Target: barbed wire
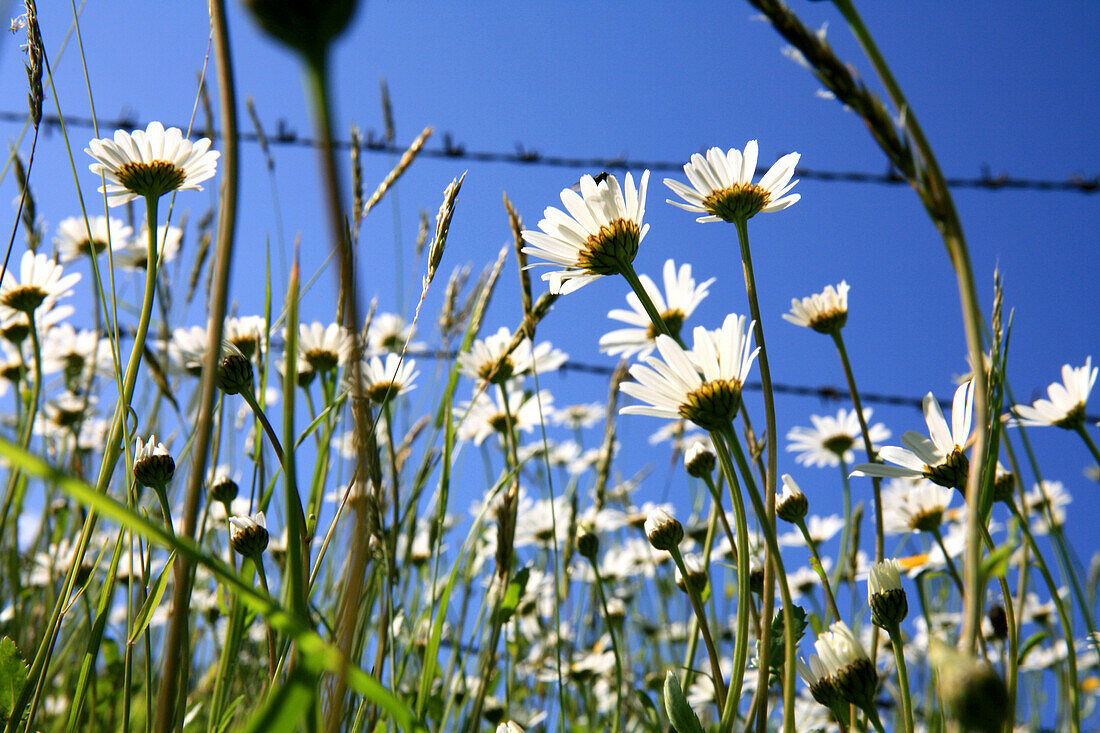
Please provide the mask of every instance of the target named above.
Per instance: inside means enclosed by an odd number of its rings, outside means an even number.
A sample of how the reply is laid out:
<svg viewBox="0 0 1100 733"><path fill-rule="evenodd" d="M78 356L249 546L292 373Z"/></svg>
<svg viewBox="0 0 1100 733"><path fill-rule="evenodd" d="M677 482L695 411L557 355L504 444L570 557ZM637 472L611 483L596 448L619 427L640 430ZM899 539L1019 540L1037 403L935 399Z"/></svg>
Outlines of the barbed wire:
<svg viewBox="0 0 1100 733"><path fill-rule="evenodd" d="M469 150L448 132L443 132L441 147L424 147L419 154L425 157L479 162L581 169L591 171L603 170L648 169L653 171L682 172L684 162L636 159L623 156L612 158L547 155L518 142L514 152ZM993 191L1000 190L1023 190L1093 194L1100 192L1100 175L1086 176L1075 172L1063 180L1014 177L1004 172L994 174L988 165L983 165L980 175L975 177L950 177L945 180L950 188ZM845 182L895 186L909 184L892 166L884 173L826 170L798 167L795 174L804 179L831 182ZM242 132L239 136L242 141L266 145L315 148L319 143L313 137L298 134L284 119L278 118L273 134L264 134L262 141L260 132ZM405 152L405 147L393 144L368 129L361 148L367 152L398 155ZM126 116L110 120L98 120L99 127L119 129L136 129L145 127L136 117ZM93 130L93 119L86 117L66 116L64 125ZM47 115L42 118L43 133L61 128L62 122L57 116ZM0 111L0 121L24 122L27 116L25 112ZM213 139L221 138L220 131L197 126L196 130ZM341 139L333 142L337 148L351 149L351 140ZM188 125L175 125L185 130Z"/></svg>
<svg viewBox="0 0 1100 733"><path fill-rule="evenodd" d="M847 389L831 385L798 385L772 382L773 391L779 394L816 398L823 402L849 402L850 395ZM923 411L923 399L905 395L860 391L860 397L863 404L870 404L909 407ZM556 370L562 372L574 372L605 376L611 376L616 370L615 366L587 363L568 359ZM454 350L409 350L406 355L411 358L434 359L455 359L459 354ZM762 385L758 382L746 382L741 389L752 391L762 391ZM937 400L943 410L951 409L952 400L942 398ZM1085 415L1086 422L1094 424L1100 421L1100 415Z"/></svg>

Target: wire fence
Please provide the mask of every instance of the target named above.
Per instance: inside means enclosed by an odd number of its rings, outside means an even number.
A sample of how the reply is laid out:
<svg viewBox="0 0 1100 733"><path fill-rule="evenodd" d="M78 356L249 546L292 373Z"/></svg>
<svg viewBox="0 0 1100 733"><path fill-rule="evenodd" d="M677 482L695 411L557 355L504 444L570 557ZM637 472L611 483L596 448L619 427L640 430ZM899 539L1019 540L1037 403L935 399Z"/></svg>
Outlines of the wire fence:
<svg viewBox="0 0 1100 733"><path fill-rule="evenodd" d="M477 162L554 167L593 171L602 170L648 169L653 171L676 172L683 170L683 161L650 160L621 156L613 158L549 155L518 142L512 152L470 150L447 131L440 135L442 142L439 146L423 148L419 155L426 157ZM973 189L989 191L1016 190L1094 194L1100 191L1100 175L1069 174L1065 179L1016 177L1004 172L994 174L987 164L976 177L947 177L948 187L959 189ZM801 178L829 182L844 182L891 186L908 185L907 180L892 168L882 172L824 170L798 167L795 174ZM315 138L299 134L281 118L276 121L274 132L269 134L261 130L240 133L240 139L245 142L275 146L313 148L320 145ZM402 154L406 148L377 135L374 130L367 130L361 148L367 152L396 155ZM67 115L63 121L56 116L46 115L42 117L42 131L59 130L62 125L92 130L96 124L91 118ZM114 119L98 119L99 127L111 129L138 129L146 126L135 117L126 116ZM27 118L26 112L0 111L0 121L24 123ZM222 137L219 130L196 126L196 131L212 139ZM349 149L353 146L349 138L334 141L335 147ZM189 125L175 125L186 130Z"/></svg>

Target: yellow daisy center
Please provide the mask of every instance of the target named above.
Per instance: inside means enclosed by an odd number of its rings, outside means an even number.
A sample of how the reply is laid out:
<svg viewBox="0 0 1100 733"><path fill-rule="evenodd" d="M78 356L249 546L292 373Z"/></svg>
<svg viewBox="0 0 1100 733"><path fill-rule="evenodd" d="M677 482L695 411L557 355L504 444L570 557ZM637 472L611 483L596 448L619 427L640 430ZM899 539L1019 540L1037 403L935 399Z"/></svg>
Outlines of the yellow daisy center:
<svg viewBox="0 0 1100 733"><path fill-rule="evenodd" d="M720 218L727 222L743 221L751 218L762 210L770 202L770 195L766 190L755 184L737 185L715 191L704 199L703 205L711 214Z"/></svg>
<svg viewBox="0 0 1100 733"><path fill-rule="evenodd" d="M117 175L118 181L126 188L137 195L158 197L164 194L177 189L182 185L186 177L185 171L171 163L159 160L150 162L135 162L127 163L118 170Z"/></svg>
<svg viewBox="0 0 1100 733"><path fill-rule="evenodd" d="M740 405L740 394L741 386L740 382L720 379L707 382L688 394L678 410L681 417L691 421L705 430L712 431L726 428L736 415Z"/></svg>
<svg viewBox="0 0 1100 733"><path fill-rule="evenodd" d="M578 251L576 266L592 274L605 275L619 274L628 265L633 262L638 250L640 239L640 229L638 223L632 220L621 218L602 226L598 233L590 235L583 248Z"/></svg>

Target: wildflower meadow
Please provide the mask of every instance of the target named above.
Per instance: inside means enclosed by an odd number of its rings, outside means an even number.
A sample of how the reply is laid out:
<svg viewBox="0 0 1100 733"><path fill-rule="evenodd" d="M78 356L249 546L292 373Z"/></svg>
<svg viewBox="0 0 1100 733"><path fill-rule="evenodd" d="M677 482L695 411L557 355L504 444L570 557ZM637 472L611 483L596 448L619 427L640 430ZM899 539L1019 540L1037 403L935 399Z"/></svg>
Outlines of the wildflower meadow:
<svg viewBox="0 0 1100 733"><path fill-rule="evenodd" d="M1046 143L1006 106L952 108L953 84L999 88L1012 48L949 41L972 12L906 35L891 11L845 0L639 7L501 9L339 0L214 0L204 3L45 3L13 2L0 114L10 145L0 182L13 197L0 285L0 713L4 731L613 731L952 731L1089 731L1100 725L1098 411L1088 403L1097 379L1095 236L1095 151L1055 172L1027 167ZM1040 69L1009 86L1064 100L1048 124L1092 123L1093 82L1069 63L1044 86ZM960 174L954 154L968 124L1026 144L966 142L1012 173ZM1061 9L1009 9L1002 25L1045 40ZM950 54L999 58L967 76ZM1085 33L1071 17L1058 33Z"/></svg>

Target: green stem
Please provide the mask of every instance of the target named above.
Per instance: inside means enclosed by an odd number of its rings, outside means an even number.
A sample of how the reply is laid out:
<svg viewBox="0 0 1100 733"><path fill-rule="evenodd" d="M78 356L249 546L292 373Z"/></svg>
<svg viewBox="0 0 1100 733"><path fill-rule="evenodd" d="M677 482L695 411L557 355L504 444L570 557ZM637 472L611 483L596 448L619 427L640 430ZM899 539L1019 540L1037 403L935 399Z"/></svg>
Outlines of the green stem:
<svg viewBox="0 0 1100 733"><path fill-rule="evenodd" d="M948 572L958 589L965 602L967 594L963 581L957 570L955 565L946 548L940 529L937 527L930 530L930 533L934 538L943 555L946 567Z"/></svg>
<svg viewBox="0 0 1100 733"><path fill-rule="evenodd" d="M795 607L790 592L785 571L777 541L774 525L761 520L760 524L769 550L773 557L774 565L785 612L784 637L784 730L790 733L794 730L793 713L787 712L788 702L793 706L794 696L793 690L794 682L792 678L796 673L794 658L797 652L794 625L790 620L789 615ZM752 477L751 470L731 427L725 434L744 479L758 519L765 513L765 504ZM761 624L769 629L771 625L771 616L764 616ZM764 661L768 657L761 656Z"/></svg>
<svg viewBox="0 0 1100 733"><path fill-rule="evenodd" d="M842 481L842 493L844 524L842 531L838 561L833 573L833 585L839 588L842 578L854 584L854 579L848 577L847 569L848 565L849 547L852 532L851 519L851 488L846 463L840 456L840 469Z"/></svg>
<svg viewBox="0 0 1100 733"><path fill-rule="evenodd" d="M1076 733L1080 731L1080 714L1077 663L1076 652L1071 620L1060 597L1057 585L1031 531L1027 520L1013 502L1008 505L1020 528L1035 558L1035 563L1050 593L1057 612L1067 649L1067 668L1069 679L1069 697L1072 729Z"/></svg>
<svg viewBox="0 0 1100 733"><path fill-rule="evenodd" d="M913 710L903 645L899 625L895 623L892 627L887 629L889 634L894 654L898 674L899 686L905 724L905 733L914 733L914 721Z"/></svg>
<svg viewBox="0 0 1100 733"><path fill-rule="evenodd" d="M816 544L812 539L809 533L804 520L800 518L797 523L797 525L803 536L806 542L810 552L812 560L812 566L822 583L828 603L830 611L833 615L835 621L842 621L828 577L822 565ZM842 560L845 556L843 552L840 556Z"/></svg>
<svg viewBox="0 0 1100 733"><path fill-rule="evenodd" d="M758 518L774 539L776 522L775 509L775 497L778 467L778 444L774 394L764 333L751 257L746 219L739 219L734 222L737 232L741 255L746 292L752 318L755 322L754 337L759 350L757 361L759 366L764 400L767 461L762 512L758 511ZM766 559L762 611L763 621L760 642L760 657L768 660L771 641L771 618L773 613L775 576L781 572L781 561L776 543L771 542ZM784 729L787 733L794 733L795 676L795 654L792 625L788 622L785 626L786 642L786 665L783 685ZM763 695L758 713L757 732L764 733L766 729L768 698ZM758 677L758 686L765 689L769 684L767 664L763 664ZM784 603L791 608L788 591Z"/></svg>
<svg viewBox="0 0 1100 733"><path fill-rule="evenodd" d="M619 272L630 286L639 299L655 327L662 333L671 337L679 342L679 336L671 333L661 314L656 309L650 297L641 282L631 264L627 264Z"/></svg>
<svg viewBox="0 0 1100 733"><path fill-rule="evenodd" d="M209 344L220 346L228 302L229 279L237 217L238 185L238 135L235 84L224 0L210 0L209 9L212 39L217 66L219 107L222 120L222 146L219 168L221 182L216 243L212 260L213 276L208 305L207 336ZM173 728L176 717L175 701L180 689L186 689L189 660L181 665L181 655L186 642L194 567L192 559L177 555L169 623L165 633L163 674L158 692L155 729L159 733L167 733ZM204 358L197 417L194 433L191 471L185 494L180 534L187 538L195 537L210 453L214 409L217 399L216 377L219 349L210 348ZM156 219L150 219L150 229L156 232ZM156 260L155 249L149 259Z"/></svg>
<svg viewBox="0 0 1100 733"><path fill-rule="evenodd" d="M727 731L731 727L739 702L747 663L751 594L750 583L749 532L747 522L747 515L736 472L729 451L718 432L711 432L711 438L730 492L737 537L735 545L737 581L738 585L736 625L732 673L726 707L721 716L720 731Z"/></svg>
<svg viewBox="0 0 1100 733"><path fill-rule="evenodd" d="M983 318L979 306L973 274L962 226L942 172L914 112L905 97L881 54L850 0L833 0L847 21L899 112L904 113L905 131L911 139L923 170L918 180L911 181L920 194L941 235L955 271L967 341L969 356L974 367L974 446L970 460L971 466L984 467L988 428L987 404L988 380L984 367L984 351L982 339ZM979 635L981 613L981 585L980 508L981 470L970 471L965 494L966 502L973 510L968 515L967 531L966 582L968 591L965 596L963 632L960 636L960 648L972 651Z"/></svg>
<svg viewBox="0 0 1100 733"><path fill-rule="evenodd" d="M617 637L608 608L602 580L599 571L597 559L593 556L590 560L596 582L596 587L612 644L615 659L616 679L616 709L613 729L613 733L618 733L621 729L621 717L623 708L622 699L623 674L620 648L618 644Z"/></svg>
<svg viewBox="0 0 1100 733"><path fill-rule="evenodd" d="M149 252L142 308L124 378L120 398L116 405L95 488L98 494L106 493L122 450L126 419L129 413L153 308L157 266L156 238L157 198L146 197L147 219L152 223L148 240ZM21 719L20 712L25 708L34 689L45 679L62 615L75 586L76 575L90 542L98 516L93 510L86 517L72 562L68 570L61 592L56 601L27 678L13 707L13 712L5 730L9 733L13 733ZM27 717L28 725L33 721L37 705L32 705Z"/></svg>
<svg viewBox="0 0 1100 733"><path fill-rule="evenodd" d="M275 678L277 659L277 646L274 631L270 624L265 622L267 629L267 635L269 659L269 680L273 686ZM262 559L262 554L258 554L252 558L262 590L266 595L271 596Z"/></svg>
<svg viewBox="0 0 1100 733"><path fill-rule="evenodd" d="M719 711L725 711L727 691L720 666L720 660L706 619L705 610L698 591L690 581L688 571L678 547L671 547L669 552L681 575L695 615L698 620L698 625L706 647L712 672L714 686Z"/></svg>
<svg viewBox="0 0 1100 733"><path fill-rule="evenodd" d="M1100 450L1089 435L1082 420L1082 422L1077 425L1076 430L1082 438L1099 467L1100 465Z"/></svg>

